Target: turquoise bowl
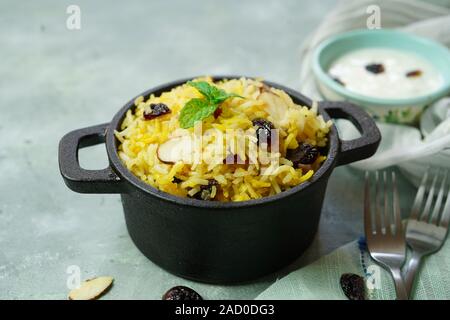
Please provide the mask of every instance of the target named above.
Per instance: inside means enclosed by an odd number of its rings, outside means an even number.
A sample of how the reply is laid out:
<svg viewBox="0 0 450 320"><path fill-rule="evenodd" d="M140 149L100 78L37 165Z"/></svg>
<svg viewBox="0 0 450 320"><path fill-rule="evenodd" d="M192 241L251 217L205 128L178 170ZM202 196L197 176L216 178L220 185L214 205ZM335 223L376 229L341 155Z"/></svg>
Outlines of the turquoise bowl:
<svg viewBox="0 0 450 320"><path fill-rule="evenodd" d="M315 50L313 57L313 72L321 94L328 100L346 100L362 106L376 119L387 122L409 124L415 123L425 106L450 92L450 51L440 44L431 40L403 32L383 29L377 30L371 30L365 29L344 33L330 38L321 43ZM393 49L415 54L431 63L443 76L443 85L435 91L422 96L405 99L392 99L376 98L363 95L350 91L332 79L328 72L330 65L338 58L351 51L375 47Z"/></svg>

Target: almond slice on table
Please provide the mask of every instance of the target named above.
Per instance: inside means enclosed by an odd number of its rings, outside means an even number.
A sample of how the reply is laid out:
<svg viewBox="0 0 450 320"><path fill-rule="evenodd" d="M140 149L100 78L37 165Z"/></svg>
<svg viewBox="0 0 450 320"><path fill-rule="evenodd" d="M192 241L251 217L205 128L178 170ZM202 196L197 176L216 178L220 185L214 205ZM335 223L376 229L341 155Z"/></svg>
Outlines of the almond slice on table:
<svg viewBox="0 0 450 320"><path fill-rule="evenodd" d="M104 276L102 277L98 277L84 281L81 284L79 288L74 289L69 292L68 299L71 300L93 300L98 298L110 288L113 283L113 278L108 276Z"/></svg>

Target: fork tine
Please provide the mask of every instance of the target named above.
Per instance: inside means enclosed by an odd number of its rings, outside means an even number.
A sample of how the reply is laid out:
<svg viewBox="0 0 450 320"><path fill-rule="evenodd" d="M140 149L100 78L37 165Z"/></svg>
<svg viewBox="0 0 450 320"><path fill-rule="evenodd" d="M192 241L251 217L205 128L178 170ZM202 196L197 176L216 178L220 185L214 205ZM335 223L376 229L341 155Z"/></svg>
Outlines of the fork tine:
<svg viewBox="0 0 450 320"><path fill-rule="evenodd" d="M420 219L421 220L425 222L428 222L432 204L434 196L436 182L440 171L438 170L437 170L432 181L431 187L430 187L425 205L422 215Z"/></svg>
<svg viewBox="0 0 450 320"><path fill-rule="evenodd" d="M388 205L388 189L387 176L387 172L385 171L383 172L384 192L384 225L386 234L391 234L391 220L389 216L390 215L390 211Z"/></svg>
<svg viewBox="0 0 450 320"><path fill-rule="evenodd" d="M447 229L449 225L450 215L450 188L449 186L447 197L446 204L445 202L444 208L442 212L440 224L439 225Z"/></svg>
<svg viewBox="0 0 450 320"><path fill-rule="evenodd" d="M377 235L381 235L382 234L381 215L382 215L381 210L379 194L380 194L380 185L381 183L379 177L379 173L377 170L375 173L375 231Z"/></svg>
<svg viewBox="0 0 450 320"><path fill-rule="evenodd" d="M446 171L444 177L444 178L441 183L440 189L436 200L431 218L431 223L435 225L437 224L438 219L441 207L444 194L444 190L446 189L446 184L448 173L448 171Z"/></svg>
<svg viewBox="0 0 450 320"><path fill-rule="evenodd" d="M415 198L413 206L411 210L410 219L413 219L418 220L419 218L419 211L422 205L425 192L426 183L428 178L428 169L427 169L423 177L420 185Z"/></svg>
<svg viewBox="0 0 450 320"><path fill-rule="evenodd" d="M392 178L393 200L393 209L394 217L395 229L395 233L396 237L403 238L403 229L402 222L400 205L396 178L395 172L392 172Z"/></svg>
<svg viewBox="0 0 450 320"><path fill-rule="evenodd" d="M371 207L370 202L370 175L368 171L366 171L365 176L365 187L364 208L364 220L365 232L366 240L369 241L370 237L371 239L373 234L372 225Z"/></svg>

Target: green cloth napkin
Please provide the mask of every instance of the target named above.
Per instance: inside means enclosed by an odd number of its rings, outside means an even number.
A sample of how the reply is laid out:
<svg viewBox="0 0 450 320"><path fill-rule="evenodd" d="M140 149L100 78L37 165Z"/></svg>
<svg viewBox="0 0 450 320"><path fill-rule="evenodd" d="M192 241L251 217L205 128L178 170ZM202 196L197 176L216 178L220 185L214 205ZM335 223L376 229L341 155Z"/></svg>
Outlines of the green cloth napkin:
<svg viewBox="0 0 450 320"><path fill-rule="evenodd" d="M374 262L367 253L363 241L359 240L350 243L338 249L307 266L293 272L276 282L258 296L257 299L333 299L347 299L340 286L340 278L343 273L354 273L365 277L371 284L375 280L374 288L368 289L366 285L368 299L378 300L383 299L395 299L395 291L393 281L389 273ZM415 291L414 299L450 299L450 245L448 241L439 252L424 258Z"/></svg>

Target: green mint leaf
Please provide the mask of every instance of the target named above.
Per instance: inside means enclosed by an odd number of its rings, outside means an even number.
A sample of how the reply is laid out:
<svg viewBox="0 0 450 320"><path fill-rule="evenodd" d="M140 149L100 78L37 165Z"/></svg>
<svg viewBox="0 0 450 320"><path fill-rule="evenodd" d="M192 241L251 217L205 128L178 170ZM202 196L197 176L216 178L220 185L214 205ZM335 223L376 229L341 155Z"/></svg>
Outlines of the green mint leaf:
<svg viewBox="0 0 450 320"><path fill-rule="evenodd" d="M228 93L221 89L204 81L198 81L194 82L190 80L187 84L195 88L210 101L213 103L217 104L221 103L227 99L231 97L237 97L244 98L234 93Z"/></svg>
<svg viewBox="0 0 450 320"><path fill-rule="evenodd" d="M236 97L243 98L245 98L241 96L233 93L226 93L225 91L221 90L222 91L223 91L220 95L214 97L212 100L214 103L219 104L223 102L229 98Z"/></svg>
<svg viewBox="0 0 450 320"><path fill-rule="evenodd" d="M217 88L204 81L198 81L194 82L190 80L187 84L195 88L203 95L209 100L213 100L214 96L218 94L220 89Z"/></svg>
<svg viewBox="0 0 450 320"><path fill-rule="evenodd" d="M206 100L202 99L195 98L186 103L186 104L181 111L179 119L180 127L185 129L193 127L197 121L201 121L214 113L218 106L217 104L213 104Z"/></svg>
<svg viewBox="0 0 450 320"><path fill-rule="evenodd" d="M218 108L219 104L232 97L237 97L244 98L234 93L228 93L221 89L204 81L189 81L187 84L197 89L206 99L200 99L198 98L189 100L181 111L179 119L180 127L186 129L194 126L196 121L201 121L213 114L216 109Z"/></svg>

